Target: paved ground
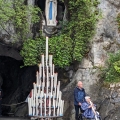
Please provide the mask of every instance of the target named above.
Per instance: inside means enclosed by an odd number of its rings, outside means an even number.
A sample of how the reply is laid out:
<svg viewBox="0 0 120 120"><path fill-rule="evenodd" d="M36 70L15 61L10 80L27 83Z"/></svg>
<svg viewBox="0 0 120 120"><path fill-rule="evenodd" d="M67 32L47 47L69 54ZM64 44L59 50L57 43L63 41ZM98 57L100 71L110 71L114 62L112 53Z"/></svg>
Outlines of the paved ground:
<svg viewBox="0 0 120 120"><path fill-rule="evenodd" d="M15 117L0 117L0 120L30 120L29 118L27 119L27 118Z"/></svg>

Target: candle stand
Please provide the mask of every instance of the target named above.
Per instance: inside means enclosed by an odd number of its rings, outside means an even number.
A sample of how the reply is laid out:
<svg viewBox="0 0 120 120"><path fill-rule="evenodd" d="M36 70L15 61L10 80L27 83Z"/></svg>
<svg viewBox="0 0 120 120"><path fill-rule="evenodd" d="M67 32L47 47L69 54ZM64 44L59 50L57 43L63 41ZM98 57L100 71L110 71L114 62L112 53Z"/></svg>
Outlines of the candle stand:
<svg viewBox="0 0 120 120"><path fill-rule="evenodd" d="M41 63L39 65L39 71L37 71L36 76L36 83L33 83L33 89L32 89L30 94L31 94L28 98L28 105L29 115L31 118L32 119L37 119L44 120L42 119L48 120L52 120L54 118L62 117L63 115L64 100L62 100L62 92L60 90L60 81L57 80L57 78L58 74L54 72L55 68L55 66L52 62L53 57L52 55L48 55L48 37L46 37L46 56L42 55L41 56Z"/></svg>

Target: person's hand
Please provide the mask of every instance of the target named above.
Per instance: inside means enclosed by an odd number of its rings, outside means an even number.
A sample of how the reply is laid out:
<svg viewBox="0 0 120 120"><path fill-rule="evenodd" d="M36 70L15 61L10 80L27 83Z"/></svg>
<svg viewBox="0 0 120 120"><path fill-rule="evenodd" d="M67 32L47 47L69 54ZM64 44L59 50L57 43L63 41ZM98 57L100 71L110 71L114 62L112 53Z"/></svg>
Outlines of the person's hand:
<svg viewBox="0 0 120 120"><path fill-rule="evenodd" d="M87 108L92 108L92 105L91 105Z"/></svg>
<svg viewBox="0 0 120 120"><path fill-rule="evenodd" d="M81 103L79 101L78 105L81 106Z"/></svg>

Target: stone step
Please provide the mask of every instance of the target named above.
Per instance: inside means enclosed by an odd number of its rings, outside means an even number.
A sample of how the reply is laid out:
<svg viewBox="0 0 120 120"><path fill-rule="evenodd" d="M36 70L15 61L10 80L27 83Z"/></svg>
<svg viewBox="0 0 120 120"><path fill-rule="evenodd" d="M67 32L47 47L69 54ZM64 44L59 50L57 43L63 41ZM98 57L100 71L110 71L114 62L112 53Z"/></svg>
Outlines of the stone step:
<svg viewBox="0 0 120 120"><path fill-rule="evenodd" d="M31 120L28 118L16 117L0 117L0 120Z"/></svg>

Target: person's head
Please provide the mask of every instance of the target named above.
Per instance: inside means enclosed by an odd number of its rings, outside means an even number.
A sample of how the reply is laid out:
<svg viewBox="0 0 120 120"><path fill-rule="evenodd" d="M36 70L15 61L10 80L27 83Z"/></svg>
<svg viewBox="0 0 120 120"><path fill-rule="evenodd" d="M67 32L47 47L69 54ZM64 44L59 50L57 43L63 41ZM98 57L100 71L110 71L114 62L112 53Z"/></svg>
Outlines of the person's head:
<svg viewBox="0 0 120 120"><path fill-rule="evenodd" d="M80 81L78 81L77 86L79 88L83 88L83 83Z"/></svg>
<svg viewBox="0 0 120 120"><path fill-rule="evenodd" d="M85 98L86 102L90 103L88 102L92 101L90 100L90 96L86 96Z"/></svg>

